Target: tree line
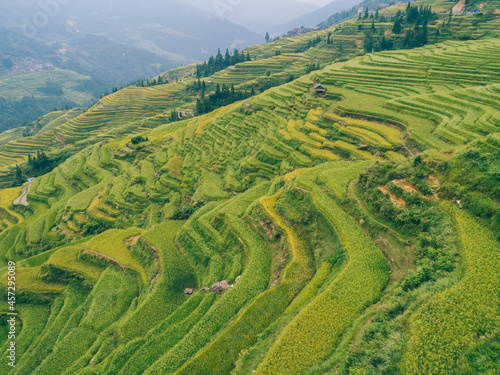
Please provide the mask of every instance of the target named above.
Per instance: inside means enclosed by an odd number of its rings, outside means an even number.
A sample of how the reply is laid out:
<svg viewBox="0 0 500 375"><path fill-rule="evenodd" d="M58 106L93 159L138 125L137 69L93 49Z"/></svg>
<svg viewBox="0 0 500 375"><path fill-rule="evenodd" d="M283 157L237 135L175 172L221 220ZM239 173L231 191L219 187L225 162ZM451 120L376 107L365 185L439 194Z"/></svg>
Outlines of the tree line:
<svg viewBox="0 0 500 375"><path fill-rule="evenodd" d="M221 87L218 83L214 92L206 97L202 95L197 99L196 108L196 113L199 115L211 112L216 109L233 103L237 101L243 100L255 95L255 91L253 87L249 93L248 90L235 90L234 85L228 86L224 84Z"/></svg>
<svg viewBox="0 0 500 375"><path fill-rule="evenodd" d="M158 85L168 84L169 82L168 78L160 76L156 77L158 78L146 79L140 79L133 83L139 87L150 87Z"/></svg>
<svg viewBox="0 0 500 375"><path fill-rule="evenodd" d="M211 56L208 61L196 65L196 78L208 77L219 71L223 70L229 67L237 64L242 62L251 61L251 57L249 53L240 52L238 49L234 49L232 56L227 48L224 57L219 49L216 56Z"/></svg>
<svg viewBox="0 0 500 375"><path fill-rule="evenodd" d="M58 156L51 158L47 156L44 152L39 150L35 155L28 154L28 161L21 166L17 165L9 174L4 177L1 186L6 187L10 186L12 187L21 186L27 179L27 178L40 176L50 172L70 156L66 153L59 154Z"/></svg>
<svg viewBox="0 0 500 375"><path fill-rule="evenodd" d="M419 6L408 3L405 12L397 11L391 32L397 37L390 38L383 35L376 35L375 21L378 17L378 11L372 19L371 28L365 32L366 36L364 42L364 48L366 52L373 52L398 48L408 49L425 46L428 42L428 30L427 26L429 22L437 18L436 14L432 11L431 6ZM358 29L362 29L362 24L358 24ZM404 38L399 38L404 33Z"/></svg>

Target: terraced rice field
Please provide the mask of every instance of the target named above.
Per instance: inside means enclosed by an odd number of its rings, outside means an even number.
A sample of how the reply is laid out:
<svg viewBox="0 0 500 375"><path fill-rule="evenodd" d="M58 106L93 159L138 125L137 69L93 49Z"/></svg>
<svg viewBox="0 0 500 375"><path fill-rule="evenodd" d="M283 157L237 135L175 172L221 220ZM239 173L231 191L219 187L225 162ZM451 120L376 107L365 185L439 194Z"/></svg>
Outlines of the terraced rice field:
<svg viewBox="0 0 500 375"><path fill-rule="evenodd" d="M4 167L38 148L57 144L79 150L51 172L35 179L27 196L28 208L12 205L21 189L0 190L0 261L17 260L18 306L23 327L19 336L18 366L12 371L2 364L0 374L230 374L310 374L347 347L352 338L370 335L359 323L401 286L390 281L395 263L390 249L400 243L377 232L372 237L369 214L359 218L349 185L374 165L388 165L395 160L411 158L422 149L442 150L484 140L491 149L498 148L500 74L500 42L496 39L442 43L417 49L367 54L303 75L311 56L298 51L312 35L248 49L265 60L250 61L214 75L213 82L244 86L271 71L270 76L297 74L300 78L207 114L169 123L167 117L172 109L183 105L179 95L192 84L191 80L146 88L130 87L104 98L87 112L53 115L38 135L5 143L0 162ZM407 348L396 371L410 374L450 373L458 361L450 348L464 351L475 338L477 326L469 322L476 311L471 301L486 312L483 320L488 331L498 323L494 295L499 283L494 275L496 240L463 211L444 203L443 208L456 220L467 265L464 279L441 294L427 295L416 313L404 314L409 323ZM227 289L219 294L208 291L212 284L227 280ZM317 96L312 88L318 83L326 85L326 96ZM476 288L482 291L467 303L461 300ZM131 143L131 135L143 135L144 142ZM7 273L0 280L7 287ZM283 55L273 56L278 46Z"/></svg>
<svg viewBox="0 0 500 375"><path fill-rule="evenodd" d="M446 374L453 371L458 360L465 350L475 342L474 334L480 330L485 333L494 330L499 324L499 316L498 301L500 282L497 270L500 263L500 247L498 242L493 238L492 234L477 224L471 216L448 203L444 208L448 210L457 222L462 250L466 263L465 277L453 287L434 298L422 307L412 319L411 336L408 349L404 361L404 365L408 373L425 373Z"/></svg>
<svg viewBox="0 0 500 375"><path fill-rule="evenodd" d="M169 122L171 111L181 111L190 118L194 112L194 104L199 93L188 88L194 83L195 65L184 66L164 74L173 82L166 85L147 87L132 86L102 98L89 111L73 110L63 116L59 113L46 115L55 118L36 135L19 139L0 138L0 176L4 175L16 165L27 161L27 154L42 150L56 155L63 151L74 152L87 146L112 139L129 138ZM356 21L352 20L331 28L244 49L255 61L245 62L219 72L205 80L215 83L207 90L212 93L216 84L234 85L238 89L250 91L251 87L257 87L270 81L284 82L291 77L296 78L303 75L311 64L325 66L340 58L351 57L362 52L362 43L364 35L357 27ZM386 65L375 75L373 69L366 71L363 79L345 83L359 93L377 93L378 98L394 99L397 103L387 103L406 111L405 106L417 104L418 100L435 101L435 96L425 97L408 103L398 95L413 95L410 86L418 78L425 79L417 61L406 61L406 69L413 69L409 74L402 71L404 67L398 57L392 54L389 61L385 60L383 52L375 55L366 55L365 60L375 59L369 65L380 67L379 62ZM435 36L434 42L443 41L462 30L470 30L474 38L498 36L495 22L476 20L471 16L453 17L447 25L448 35ZM460 142L471 137L470 133L453 130L451 135L446 127L452 128L459 119L456 115L439 111L431 120L442 125L438 134L447 141ZM452 82L454 77L473 84L480 79L481 73L476 72L471 75L456 75L461 71L449 58L440 68L433 70L434 66L426 65L429 72L444 81L448 79L448 70L453 64ZM395 67L406 79L406 83L391 84L390 91L378 85L378 80L384 79L384 71L391 71ZM438 48L449 57L466 58L462 52L456 53L442 45ZM376 22L376 32L383 32L390 28L390 23ZM454 105L454 101L444 97L438 99L437 107L446 112L441 103ZM288 88L286 92L277 95L278 99L286 98L287 94L294 95L293 88ZM362 68L353 63L349 71L362 72ZM309 48L309 44L319 38L320 42L315 47ZM343 72L344 79L354 79L354 75ZM430 30L438 28L439 23L429 25ZM370 28L371 23L366 19L364 28ZM480 59L482 55L478 50L475 59ZM495 82L490 73L490 79L482 82ZM466 66L460 74L468 74ZM479 107L479 113L488 109ZM329 36L332 44L326 43ZM421 94L428 94L424 92L416 91ZM412 122L418 119L409 118ZM323 156L330 154L321 152ZM439 7L440 3L432 4ZM458 88L449 88L453 91Z"/></svg>
<svg viewBox="0 0 500 375"><path fill-rule="evenodd" d="M352 116L363 114L389 122L393 121L404 125L418 141L427 147L443 148L447 144L463 144L498 130L497 103L494 98L498 88L498 65L496 61L499 45L496 40L486 40L479 42L460 43L450 42L406 52L383 52L365 56L347 64L336 64L326 69L318 79L329 86L332 93L342 96L346 99L338 104L337 109Z"/></svg>
<svg viewBox="0 0 500 375"><path fill-rule="evenodd" d="M18 140L0 137L0 176L27 159L27 153L34 153L38 150L50 151L55 154L60 153L62 147L71 152L103 141L135 136L148 130L168 123L172 111L183 112L187 117L192 117L196 99L199 93L188 89L194 81L195 66L191 65L169 71L165 75L172 83L165 85L146 87L131 86L100 99L89 111L73 110L63 116L59 112L45 116L54 120L43 128L38 134ZM336 28L294 38L288 38L276 43L253 47L246 49L256 61L246 62L217 73L212 77L205 78L205 82L211 80L213 84L206 92L214 92L216 84L235 85L236 89L248 90L268 81L269 77L282 81L288 80L292 76L297 77L303 75L310 63L326 65L344 53L350 53L359 49L353 41L358 37L341 35L335 36L344 42L344 51L338 51L335 47L326 45L326 39L329 33L335 33ZM317 48L307 48L309 42L319 36L323 40ZM276 51L282 54L276 57ZM297 50L306 51L298 54ZM353 42L348 44L347 39Z"/></svg>

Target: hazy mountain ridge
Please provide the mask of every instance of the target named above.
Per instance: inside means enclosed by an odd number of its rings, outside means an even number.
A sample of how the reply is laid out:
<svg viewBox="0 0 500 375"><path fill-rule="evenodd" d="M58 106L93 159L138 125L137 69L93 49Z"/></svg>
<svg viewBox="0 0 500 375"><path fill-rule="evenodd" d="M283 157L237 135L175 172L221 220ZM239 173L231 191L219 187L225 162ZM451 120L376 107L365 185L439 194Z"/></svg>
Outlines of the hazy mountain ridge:
<svg viewBox="0 0 500 375"><path fill-rule="evenodd" d="M80 35L97 35L104 36L116 43L131 45L162 56L161 52L177 55L177 60L171 60L175 64L199 61L205 58L210 51L226 47L241 48L259 42L259 36L242 27L220 19L216 16L185 4L178 0L161 1L150 0L139 3L118 1L113 1L104 3L100 1L72 2L60 8L44 27L37 28L36 38L49 42L59 41L64 45L72 45L71 39ZM9 15L0 15L0 24L21 34L26 24L33 26L32 20L25 15L32 13L34 18L39 11L36 7L26 8L10 3L3 6L13 8ZM140 42L141 39L151 41L157 45L157 50ZM190 45L185 46L187 38Z"/></svg>
<svg viewBox="0 0 500 375"><path fill-rule="evenodd" d="M312 28L325 21L334 14L350 9L357 4L361 2L361 0L335 0L325 6L306 14L300 16L278 26L271 28L270 31L273 35L279 35L288 31L296 27L301 27Z"/></svg>
<svg viewBox="0 0 500 375"><path fill-rule="evenodd" d="M194 6L212 13L223 19L225 19L262 34L276 26L317 9L314 5L294 0L276 0L270 1L262 0L242 1L228 2L208 0L189 0L188 2Z"/></svg>
<svg viewBox="0 0 500 375"><path fill-rule="evenodd" d="M0 48L0 74L9 74L9 66L18 59L29 57L53 64L57 68L68 70L90 77L90 81L82 92L86 100L64 101L70 105L86 105L114 86L122 86L133 80L152 77L172 68L206 59L220 48L240 48L260 42L263 37L242 27L220 19L216 16L174 0L166 1L151 0L139 3L118 1L104 2L94 0L86 2L73 2L44 10L36 2L26 1L14 2L2 1L0 17ZM26 95L33 98L28 101L35 107L22 116L3 116L1 129L5 129L30 121L55 107L62 108L61 101L54 98L41 101L39 90L27 90ZM18 107L14 102L9 107L9 114ZM5 100L18 100L6 94Z"/></svg>

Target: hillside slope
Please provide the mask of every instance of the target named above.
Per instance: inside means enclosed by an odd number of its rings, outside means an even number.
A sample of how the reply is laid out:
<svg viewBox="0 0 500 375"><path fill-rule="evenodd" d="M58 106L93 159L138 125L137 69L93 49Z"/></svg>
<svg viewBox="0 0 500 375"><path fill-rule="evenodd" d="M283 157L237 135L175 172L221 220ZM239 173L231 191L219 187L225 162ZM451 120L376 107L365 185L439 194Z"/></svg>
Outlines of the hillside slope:
<svg viewBox="0 0 500 375"><path fill-rule="evenodd" d="M141 84L135 84L103 98L85 114L66 124L60 124L49 131L43 131L43 136L31 130L23 140L11 140L13 144L0 147L0 166L1 186L11 186L15 165L27 160L27 154L41 150L55 159L79 150L88 145L110 139L136 135L148 128L152 128L177 120L179 112L186 119L197 114L197 101L204 91L206 97L214 94L217 86L230 91L232 86L244 96L261 93L270 88L281 85L309 72L337 61L343 61L369 51L391 48L409 47L414 43L405 36L413 33L415 23L403 22L403 31L399 34L391 33L395 20L366 18L368 19L352 20L331 28L244 49L240 55L250 57L252 61L241 62L219 71L212 72L206 76L197 76L195 64L169 71L161 77L170 83L157 85L157 79ZM439 15L428 22L428 44L459 38L466 34L475 39L499 36L497 24L491 17L461 16L449 19L448 15ZM195 85L198 78L205 81L205 90ZM24 178L32 177L32 172L25 171ZM30 143L29 149L17 144ZM36 124L30 128L38 128Z"/></svg>
<svg viewBox="0 0 500 375"><path fill-rule="evenodd" d="M356 32L375 23L382 34L394 24L366 18L331 29L246 49L256 60L242 62L198 79L196 65L164 73L171 83L141 82L102 98L92 109L54 112L36 121L28 138L11 131L1 137L0 159L7 177L24 172L18 167L11 174L9 167L26 159L31 172L45 158L60 157L52 170L21 186L0 190L0 259L1 269L0 342L5 352L10 347L8 313L16 311L16 368L2 362L0 374L450 374L492 374L500 372L499 347L500 281L496 272L500 264L500 197L498 188L500 157L499 78L500 44L499 38L439 41L443 34L435 35L435 44L417 48L363 53L363 38L382 36ZM219 105L211 112L198 114L196 100L203 98L203 81L206 96L255 89L245 99ZM475 20L467 16L450 21L446 28L451 35ZM497 23L483 20L475 34L498 33ZM7 302L9 288L15 280L16 305ZM443 30L439 19L428 27ZM392 35L398 44L405 37ZM321 83L327 92L315 91Z"/></svg>
<svg viewBox="0 0 500 375"><path fill-rule="evenodd" d="M353 371L355 366L394 367L411 374L416 372L406 365L418 352L420 325L415 296L420 295L429 303L457 281L458 239L454 237L452 217L465 222L467 229L496 243L491 230L475 228L466 214L439 202L455 195L439 191L434 200L428 199L435 191L428 182L441 165L432 152L409 165L426 166L423 176L405 166L418 145L449 152L451 146L475 142L478 152L498 159L497 136L483 137L499 129L494 108L497 88L494 71L500 50L498 40L451 42L412 51L383 52L332 65L293 82L193 119L158 127L141 134L149 139L135 145L119 140L88 147L31 184L27 196L28 207L11 206L12 198L1 199L4 214L1 255L17 262L16 281L19 297L17 308L24 320L23 330L42 327L33 342L19 335L19 367L11 373L77 373L81 370L111 374L154 373L228 373L236 367L239 373L305 373L313 366L342 363ZM357 362L345 358L353 354L342 342L365 340L380 329L370 317L382 316L389 331L401 326L401 319L411 325L403 340L379 339L380 344L393 345L396 350L386 355L363 351ZM440 374L460 362L475 367L468 357L450 357L450 365L424 357L420 366ZM233 286L219 297L200 289L225 279ZM362 173L363 195L345 198L350 182ZM29 312L45 296L50 295L47 314L31 318ZM391 214L375 211L373 193L396 211ZM323 82L329 91L324 99L310 92L315 82ZM484 298L490 298L498 283L494 278L484 284ZM493 341L494 312L482 333ZM434 255L420 253L423 239L439 252ZM404 301L397 312L381 314L398 300ZM425 119L410 110L412 106L426 111ZM475 350L473 341L461 342L461 347ZM196 289L192 297L182 293L186 287ZM428 224L410 218L428 216ZM444 341L433 344L448 351ZM396 172L380 174L392 165ZM468 64L456 66L457 57ZM446 179L434 183L445 188ZM443 236L433 238L444 228Z"/></svg>
<svg viewBox="0 0 500 375"><path fill-rule="evenodd" d="M353 1L339 0L335 0L328 4L307 14L303 14L297 18L276 26L270 29L271 33L280 35L289 31L297 27L313 28L323 22L332 15L334 15L350 9L358 4L354 4Z"/></svg>

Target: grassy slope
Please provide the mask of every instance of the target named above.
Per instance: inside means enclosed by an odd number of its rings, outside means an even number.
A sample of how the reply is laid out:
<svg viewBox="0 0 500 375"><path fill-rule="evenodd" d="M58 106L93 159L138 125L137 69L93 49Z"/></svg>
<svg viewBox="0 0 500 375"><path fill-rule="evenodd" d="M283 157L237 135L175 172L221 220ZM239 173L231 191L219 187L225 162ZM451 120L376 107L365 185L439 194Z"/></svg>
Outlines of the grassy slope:
<svg viewBox="0 0 500 375"><path fill-rule="evenodd" d="M18 100L26 96L31 96L40 99L49 97L38 89L45 86L50 82L62 87L64 94L63 98L73 102L80 106L86 105L93 100L92 94L83 92L76 89L77 82L83 80L90 79L86 76L83 76L71 71L58 69L51 71L29 73L0 77L0 95L7 99L14 100Z"/></svg>
<svg viewBox="0 0 500 375"><path fill-rule="evenodd" d="M149 128L153 128L167 123L172 110L182 111L192 113L198 92L187 90L192 83L195 66L191 65L167 72L163 75L171 80L173 84L142 88L132 86L103 98L89 111L84 115L57 127L52 133L52 138L35 136L26 142L37 144L38 149L58 151L62 143L76 145L76 149L108 139L135 135ZM295 78L304 74L311 63L318 64L322 67L338 59L345 59L363 53L363 45L364 33L371 28L371 19L358 21L353 20L332 28L249 48L244 51L249 53L256 61L237 64L236 69L227 69L205 79L217 84L235 85L236 89L248 89L267 84L267 81L284 83L292 74ZM429 42L433 43L457 38L460 33L469 33L468 38L477 38L497 35L496 24L490 20L475 20L472 16L462 17L456 16L443 27L440 19L429 23ZM10 149L5 149L7 158L0 156L0 175L22 160L28 149L21 145ZM376 22L374 35L378 35L392 28L391 22ZM308 44L319 37L322 41L314 47L308 49ZM332 44L327 45L326 40L330 32ZM441 30L440 36L435 35L437 29ZM394 38L403 40L404 34ZM213 85L207 92L213 92ZM275 56L278 51L283 55ZM360 23L363 29L357 28Z"/></svg>
<svg viewBox="0 0 500 375"><path fill-rule="evenodd" d="M444 207L453 217L457 223L465 266L465 274L463 279L452 288L432 299L413 317L410 332L411 338L408 343L408 347L403 360L404 371L408 373L437 374L447 374L454 370L459 359L467 349L476 343L480 336L488 335L499 326L499 311L498 304L500 281L497 270L500 265L500 246L489 231L478 225L472 217L455 206L448 204Z"/></svg>
<svg viewBox="0 0 500 375"><path fill-rule="evenodd" d="M304 76L303 65L318 49L303 55L282 55L263 62L252 62L215 75L214 81L244 85L271 70L273 76L297 74L302 78L205 115L167 125L163 116L180 103L178 93L186 90L186 82L147 88L130 87L102 99L93 109L66 122L57 122L64 113L47 120L46 131L75 149L86 147L48 174L35 180L28 195L29 209L10 205L15 195L3 190L0 206L20 221L2 227L0 249L5 258L29 256L18 269L17 285L27 307L45 302L52 312L41 332L37 322L31 329L39 333L20 359L19 372L57 373L137 373L228 374L236 365L238 373L343 373L369 371L418 372L446 371L462 361L447 350L448 336L425 341L438 331L421 314L435 304L445 304L439 318L446 322L457 306L443 303L441 295L456 294L456 288L469 288L469 279L479 283L473 295L483 301L482 293L499 287L496 278L481 285L481 269L474 268L478 248L466 243L472 235L497 243L457 208L448 208L458 220L468 266L463 280L452 286L460 275L446 253L454 245L450 234L434 239L446 219L435 213L438 208L417 180L414 196L392 183L402 176L407 159L423 148L445 150L444 156L467 143L487 144L482 152L498 153L498 136L483 137L498 130L498 40L486 39L479 41L447 42L414 50L380 52L333 64ZM388 197L371 185L361 207L347 197L350 180L367 178L392 165L387 189L405 201L406 207L395 209ZM488 316L478 332L475 323L459 324L454 328L466 330L468 339L456 343L464 352L481 332L490 338L495 319ZM260 57L271 57L276 47L293 53L310 35L251 49ZM227 279L234 287L220 296L201 294L200 288ZM310 92L315 81L327 85L328 95L320 99ZM174 212L181 216L192 208L196 211L187 222L169 220ZM141 134L150 140L133 146L127 141L130 134ZM430 348L448 359L436 361L424 353ZM182 294L186 287L196 287L193 297ZM74 245L45 253L63 242ZM414 217L428 218L430 229ZM427 153L422 170L433 156ZM12 156L25 154L21 146ZM405 263L402 253L412 254ZM106 138L111 142L91 145ZM43 347L44 359L36 356Z"/></svg>

